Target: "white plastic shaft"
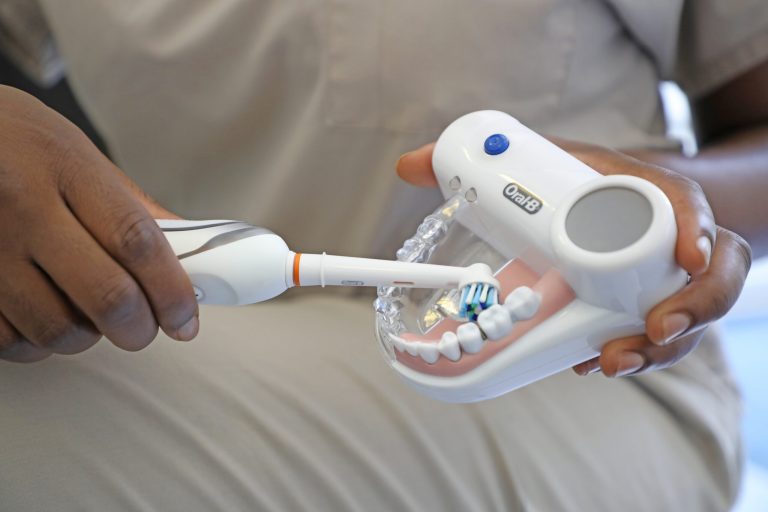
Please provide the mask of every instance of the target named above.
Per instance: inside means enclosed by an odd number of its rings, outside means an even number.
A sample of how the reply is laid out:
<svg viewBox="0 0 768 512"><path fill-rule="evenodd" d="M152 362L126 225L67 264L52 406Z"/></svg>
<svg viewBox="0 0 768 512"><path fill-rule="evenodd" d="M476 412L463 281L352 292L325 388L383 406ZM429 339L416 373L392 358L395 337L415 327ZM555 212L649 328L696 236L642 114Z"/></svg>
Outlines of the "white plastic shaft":
<svg viewBox="0 0 768 512"><path fill-rule="evenodd" d="M476 264L469 267L459 267L385 260L328 255L324 254L295 254L299 261L294 284L302 286L389 286L420 288L459 288L472 283L484 283L498 287L498 282L494 279L490 268L483 264Z"/></svg>

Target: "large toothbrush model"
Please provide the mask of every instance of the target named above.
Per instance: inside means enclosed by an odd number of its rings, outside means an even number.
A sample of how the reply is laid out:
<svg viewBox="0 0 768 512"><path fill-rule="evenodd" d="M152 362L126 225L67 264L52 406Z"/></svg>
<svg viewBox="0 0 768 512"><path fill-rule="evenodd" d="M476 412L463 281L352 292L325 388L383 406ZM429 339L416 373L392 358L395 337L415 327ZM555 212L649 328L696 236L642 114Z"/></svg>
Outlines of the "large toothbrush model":
<svg viewBox="0 0 768 512"><path fill-rule="evenodd" d="M450 402L471 402L495 397L597 356L604 343L618 337L643 333L646 315L652 307L686 285L688 274L676 264L674 254L677 232L672 205L661 190L646 180L624 175L603 176L502 112L480 111L459 118L442 133L434 149L433 166L443 196L461 199L463 211L456 219L510 261L497 272L502 302L481 312L476 322L459 322L447 316L424 332L403 330L403 323L378 315L377 334L394 369L412 386L431 397ZM386 291L379 299L387 303Z"/></svg>
<svg viewBox="0 0 768 512"><path fill-rule="evenodd" d="M478 313L497 302L498 281L494 278L489 267L481 263L465 267L457 267L319 254L304 254L291 251L281 237L268 230L238 221L224 220L191 221L186 220L157 220L158 224L191 280L198 302L202 304L225 305L241 305L255 303L270 299L295 286L391 286L413 288L453 288L463 290L464 301L460 309L463 317L474 319Z"/></svg>

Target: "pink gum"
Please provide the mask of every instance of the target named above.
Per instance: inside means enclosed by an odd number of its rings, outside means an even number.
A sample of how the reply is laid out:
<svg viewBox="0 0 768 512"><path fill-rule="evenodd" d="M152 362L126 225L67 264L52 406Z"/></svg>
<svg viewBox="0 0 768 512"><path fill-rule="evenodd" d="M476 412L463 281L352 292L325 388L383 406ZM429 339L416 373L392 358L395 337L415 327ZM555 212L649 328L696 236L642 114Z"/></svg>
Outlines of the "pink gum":
<svg viewBox="0 0 768 512"><path fill-rule="evenodd" d="M499 295L501 300L515 288L526 285L542 295L542 302L538 312L532 319L516 323L511 333L503 339L487 342L480 352L473 354L462 353L461 357L456 363L442 356L433 364L429 364L419 357L403 352L395 351L396 359L406 366L421 373L443 376L456 376L468 372L492 357L571 302L575 297L575 293L554 268L540 276L521 260L513 260L500 270L495 277L499 280L501 287ZM461 323L450 319L444 319L439 322L423 336L407 332L400 335L407 341L420 341L426 343L438 343L443 333L450 330L454 332Z"/></svg>

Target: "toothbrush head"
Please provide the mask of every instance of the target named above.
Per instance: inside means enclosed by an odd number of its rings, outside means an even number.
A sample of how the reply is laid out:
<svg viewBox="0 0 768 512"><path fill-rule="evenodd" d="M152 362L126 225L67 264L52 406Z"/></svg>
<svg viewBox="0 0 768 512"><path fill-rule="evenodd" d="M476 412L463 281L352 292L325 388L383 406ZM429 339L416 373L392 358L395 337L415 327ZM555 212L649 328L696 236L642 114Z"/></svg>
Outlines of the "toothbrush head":
<svg viewBox="0 0 768 512"><path fill-rule="evenodd" d="M466 275L464 280L460 284L461 291L458 312L460 318L464 318L470 321L476 321L480 313L494 305L499 303L498 296L499 283L494 277L490 267L484 264L475 264L466 268Z"/></svg>
<svg viewBox="0 0 768 512"><path fill-rule="evenodd" d="M481 312L498 303L498 289L494 285L486 283L472 283L464 286L462 290L459 306L459 316L470 321L476 321Z"/></svg>

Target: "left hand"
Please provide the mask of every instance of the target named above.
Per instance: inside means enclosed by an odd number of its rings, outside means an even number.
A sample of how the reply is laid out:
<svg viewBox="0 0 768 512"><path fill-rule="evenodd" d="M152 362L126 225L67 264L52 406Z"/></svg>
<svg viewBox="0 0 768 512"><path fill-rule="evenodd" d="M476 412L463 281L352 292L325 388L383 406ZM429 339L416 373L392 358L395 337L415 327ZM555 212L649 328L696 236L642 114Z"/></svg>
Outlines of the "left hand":
<svg viewBox="0 0 768 512"><path fill-rule="evenodd" d="M739 296L751 263L751 251L749 246L739 235L715 225L713 214L701 188L696 182L666 169L637 160L619 152L591 145L554 139L555 143L600 173L632 175L643 178L655 184L668 196L675 212L678 234L675 257L679 265L689 272L691 280L687 286L652 309L646 319L646 334L612 340L603 346L600 356L572 368L581 376L600 370L608 377L633 375L668 367L676 363L697 346L707 325L725 315ZM397 164L398 175L407 182L420 186L437 186L432 167L433 143L401 156Z"/></svg>

